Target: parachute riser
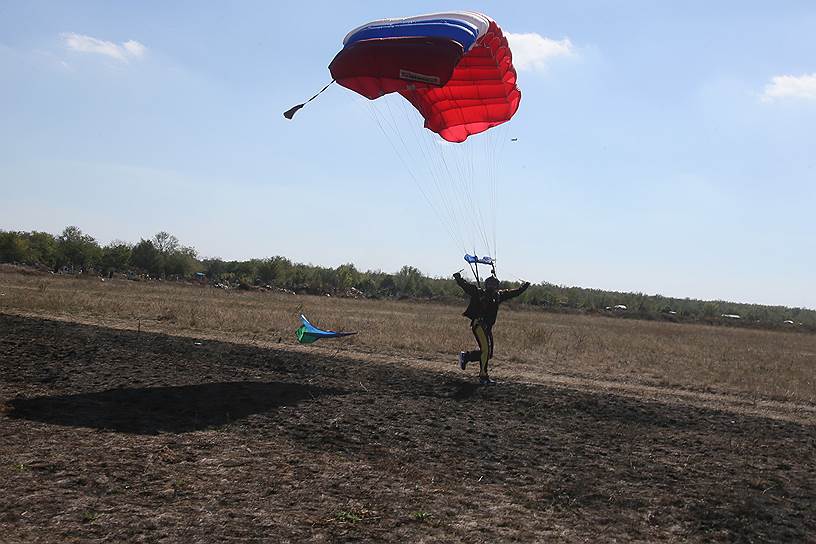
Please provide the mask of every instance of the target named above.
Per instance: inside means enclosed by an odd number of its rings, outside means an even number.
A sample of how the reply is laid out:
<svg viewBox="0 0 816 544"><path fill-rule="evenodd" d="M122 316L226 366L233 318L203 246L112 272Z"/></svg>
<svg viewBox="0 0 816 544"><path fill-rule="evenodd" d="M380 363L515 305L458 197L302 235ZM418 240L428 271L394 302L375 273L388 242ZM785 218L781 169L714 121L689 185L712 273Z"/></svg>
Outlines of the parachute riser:
<svg viewBox="0 0 816 544"><path fill-rule="evenodd" d="M471 270L474 275L478 287L481 287L480 276L479 278L478 267L478 263L477 263L474 268L474 265L469 263Z"/></svg>

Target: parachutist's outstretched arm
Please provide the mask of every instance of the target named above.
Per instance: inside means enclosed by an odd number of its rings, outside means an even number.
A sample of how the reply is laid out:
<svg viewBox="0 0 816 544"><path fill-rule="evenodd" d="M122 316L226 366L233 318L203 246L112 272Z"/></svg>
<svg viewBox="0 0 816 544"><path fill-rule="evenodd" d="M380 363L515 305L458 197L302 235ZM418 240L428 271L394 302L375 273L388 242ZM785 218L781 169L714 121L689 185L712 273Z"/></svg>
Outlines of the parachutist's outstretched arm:
<svg viewBox="0 0 816 544"><path fill-rule="evenodd" d="M520 295L530 286L530 282L524 282L521 286L515 289L502 290L499 292L500 300L502 302Z"/></svg>
<svg viewBox="0 0 816 544"><path fill-rule="evenodd" d="M462 288L465 293L469 295L473 295L478 292L478 288L474 285L470 283L462 278L460 273L456 272L453 276L458 285Z"/></svg>

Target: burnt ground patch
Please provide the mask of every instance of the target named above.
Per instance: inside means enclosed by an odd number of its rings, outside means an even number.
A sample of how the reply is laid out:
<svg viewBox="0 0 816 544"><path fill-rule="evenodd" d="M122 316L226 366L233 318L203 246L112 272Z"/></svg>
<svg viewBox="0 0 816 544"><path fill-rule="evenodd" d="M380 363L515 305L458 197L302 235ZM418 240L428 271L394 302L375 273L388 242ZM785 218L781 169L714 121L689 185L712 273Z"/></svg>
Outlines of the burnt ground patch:
<svg viewBox="0 0 816 544"><path fill-rule="evenodd" d="M305 399L312 399L325 394L337 394L341 391L294 383L246 381L242 382L210 383L191 385L137 388L119 388L97 392L12 399L9 403L8 417L27 419L51 424L94 428L119 432L142 434L157 434L161 432L179 433L218 427L249 415L268 412L280 406L293 405Z"/></svg>
<svg viewBox="0 0 816 544"><path fill-rule="evenodd" d="M371 363L278 350L0 315L0 448L0 531L10 542L108 539L116 541L446 541L477 542L558 540L573 541L807 542L816 539L816 426L609 394L509 382L493 387L477 387L473 373L421 371L399 363Z"/></svg>

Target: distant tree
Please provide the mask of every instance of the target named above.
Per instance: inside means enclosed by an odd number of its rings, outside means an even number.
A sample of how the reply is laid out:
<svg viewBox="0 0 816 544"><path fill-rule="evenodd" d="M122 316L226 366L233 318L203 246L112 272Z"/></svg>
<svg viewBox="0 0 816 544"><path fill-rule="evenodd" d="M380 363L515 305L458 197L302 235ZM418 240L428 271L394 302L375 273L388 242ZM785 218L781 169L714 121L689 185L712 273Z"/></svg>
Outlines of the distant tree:
<svg viewBox="0 0 816 544"><path fill-rule="evenodd" d="M720 312L719 308L719 304L712 302L705 302L702 306L701 313L702 317L711 318L719 316Z"/></svg>
<svg viewBox="0 0 816 544"><path fill-rule="evenodd" d="M381 273L376 275L375 279L376 291L376 295L390 296L394 296L398 290L395 280L395 275Z"/></svg>
<svg viewBox="0 0 816 544"><path fill-rule="evenodd" d="M120 241L113 241L102 249L102 255L100 263L101 268L105 273L116 272L121 272L127 270L132 256L132 248L130 244Z"/></svg>
<svg viewBox="0 0 816 544"><path fill-rule="evenodd" d="M207 259L202 262L203 270L207 277L211 281L218 281L226 271L226 265L220 258L213 258L211 259Z"/></svg>
<svg viewBox="0 0 816 544"><path fill-rule="evenodd" d="M257 261L253 261L237 261L230 263L230 270L233 274L235 280L250 285L255 284L257 276Z"/></svg>
<svg viewBox="0 0 816 544"><path fill-rule="evenodd" d="M581 291L577 288L566 288L566 300L569 307L573 308L577 308L580 306L581 296Z"/></svg>
<svg viewBox="0 0 816 544"><path fill-rule="evenodd" d="M290 271L289 277L287 281L287 288L294 290L301 289L308 286L309 273L307 267L301 264L295 264Z"/></svg>
<svg viewBox="0 0 816 544"><path fill-rule="evenodd" d="M31 249L31 256L34 262L41 264L52 269L56 264L58 252L58 243L56 238L49 233L33 231L29 235L29 242Z"/></svg>
<svg viewBox="0 0 816 544"><path fill-rule="evenodd" d="M281 285L285 284L287 274L291 266L289 260L279 256L266 259L258 262L256 270L259 280L265 284L277 284Z"/></svg>
<svg viewBox="0 0 816 544"><path fill-rule="evenodd" d="M151 240L141 239L139 243L134 246L131 252L130 260L130 264L139 269L157 276L162 273L162 267L161 256Z"/></svg>
<svg viewBox="0 0 816 544"><path fill-rule="evenodd" d="M21 263L26 262L30 252L30 248L28 240L20 232L0 232L0 262L16 262Z"/></svg>
<svg viewBox="0 0 816 544"><path fill-rule="evenodd" d="M169 276L186 277L196 271L205 266L197 260L197 251L191 247L181 246L178 238L162 230L149 240L142 239L132 250L131 259L131 264L141 269L149 272L152 276L163 277Z"/></svg>
<svg viewBox="0 0 816 544"><path fill-rule="evenodd" d="M190 276L196 269L198 264L196 258L196 251L190 247L181 247L164 256L163 259L164 263L164 273L168 275L174 275L184 277Z"/></svg>
<svg viewBox="0 0 816 544"><path fill-rule="evenodd" d="M152 241L155 248L159 253L166 256L175 252L180 248L179 240L175 236L164 231L161 231L153 237Z"/></svg>
<svg viewBox="0 0 816 544"><path fill-rule="evenodd" d="M348 263L340 266L335 270L336 286L335 286L338 292L346 292L352 287L358 286L360 279L360 274L352 263Z"/></svg>
<svg viewBox="0 0 816 544"><path fill-rule="evenodd" d="M400 295L413 295L418 291L423 281L422 273L416 268L411 266L406 265L401 268L394 279L394 283L397 290Z"/></svg>
<svg viewBox="0 0 816 544"><path fill-rule="evenodd" d="M92 267L97 264L101 257L101 249L94 238L85 234L77 226L67 226L57 240L57 250L55 262L57 266L64 266L79 267L85 269Z"/></svg>

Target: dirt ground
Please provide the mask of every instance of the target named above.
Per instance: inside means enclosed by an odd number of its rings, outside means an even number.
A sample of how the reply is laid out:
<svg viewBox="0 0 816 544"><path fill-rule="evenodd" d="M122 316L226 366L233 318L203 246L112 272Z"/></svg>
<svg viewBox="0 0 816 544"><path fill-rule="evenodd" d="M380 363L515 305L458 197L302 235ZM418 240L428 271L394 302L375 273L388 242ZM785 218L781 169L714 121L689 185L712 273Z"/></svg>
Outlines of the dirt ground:
<svg viewBox="0 0 816 544"><path fill-rule="evenodd" d="M816 542L816 421L804 416L787 420L697 404L585 387L509 380L492 387L477 387L475 372L417 367L396 358L357 358L114 329L0 314L0 541L5 542L392 542Z"/></svg>

